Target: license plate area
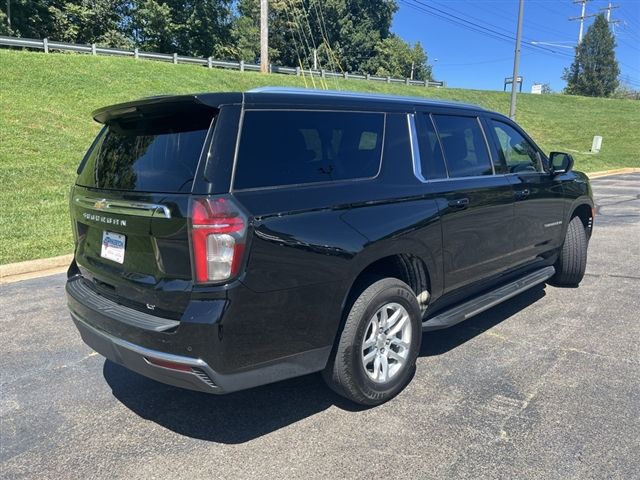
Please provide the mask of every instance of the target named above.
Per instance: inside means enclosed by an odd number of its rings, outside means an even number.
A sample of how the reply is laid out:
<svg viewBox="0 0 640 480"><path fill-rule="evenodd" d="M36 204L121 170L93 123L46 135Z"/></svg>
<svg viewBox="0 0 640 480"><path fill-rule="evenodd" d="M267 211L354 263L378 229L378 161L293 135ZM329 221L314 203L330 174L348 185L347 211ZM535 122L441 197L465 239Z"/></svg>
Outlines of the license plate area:
<svg viewBox="0 0 640 480"><path fill-rule="evenodd" d="M125 235L112 232L103 231L101 250L101 257L120 264L124 263L126 241L126 237Z"/></svg>

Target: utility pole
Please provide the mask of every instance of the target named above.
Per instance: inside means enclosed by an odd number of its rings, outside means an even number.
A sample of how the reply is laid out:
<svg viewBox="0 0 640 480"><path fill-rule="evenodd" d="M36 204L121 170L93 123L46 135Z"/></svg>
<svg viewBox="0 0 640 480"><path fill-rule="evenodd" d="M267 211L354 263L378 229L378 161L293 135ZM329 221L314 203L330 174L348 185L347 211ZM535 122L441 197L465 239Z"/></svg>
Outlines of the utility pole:
<svg viewBox="0 0 640 480"><path fill-rule="evenodd" d="M260 70L261 73L268 73L269 69L268 37L268 0L260 0L260 59L261 57Z"/></svg>
<svg viewBox="0 0 640 480"><path fill-rule="evenodd" d="M583 37L584 24L584 20L587 18L596 16L596 14L592 14L586 15L586 3L591 0L574 0L573 3L576 4L581 4L581 15L576 17L571 17L568 19L572 21L575 20L580 20L580 25L578 41L578 46L581 42Z"/></svg>
<svg viewBox="0 0 640 480"><path fill-rule="evenodd" d="M410 78L412 81L414 78L415 61L412 61L411 67L411 71Z"/></svg>
<svg viewBox="0 0 640 480"><path fill-rule="evenodd" d="M515 120L516 106L516 88L518 77L521 44L522 28L523 20L524 0L519 0L519 4L517 25L516 40L513 71L511 98L509 116L512 120Z"/></svg>
<svg viewBox="0 0 640 480"><path fill-rule="evenodd" d="M11 29L11 10L10 12L11 4L11 0L6 0L6 6L7 24L9 29Z"/></svg>
<svg viewBox="0 0 640 480"><path fill-rule="evenodd" d="M317 70L317 49L314 48L313 51L313 69L316 70Z"/></svg>
<svg viewBox="0 0 640 480"><path fill-rule="evenodd" d="M601 11L605 11L606 9L607 15L606 13L606 18L609 25L613 25L615 28L615 25L620 23L620 20L611 20L611 10L618 8L620 7L616 5L614 5L610 2L609 2L607 7L606 8L602 8ZM615 33L615 31L612 27L613 32Z"/></svg>
<svg viewBox="0 0 640 480"><path fill-rule="evenodd" d="M620 7L615 5L613 5L610 1L608 4L608 7L600 9L602 10L600 11L607 11L607 15L606 16L607 22L612 23L611 18L610 20L611 14L611 10L618 8ZM613 22L617 23L620 21L615 21Z"/></svg>

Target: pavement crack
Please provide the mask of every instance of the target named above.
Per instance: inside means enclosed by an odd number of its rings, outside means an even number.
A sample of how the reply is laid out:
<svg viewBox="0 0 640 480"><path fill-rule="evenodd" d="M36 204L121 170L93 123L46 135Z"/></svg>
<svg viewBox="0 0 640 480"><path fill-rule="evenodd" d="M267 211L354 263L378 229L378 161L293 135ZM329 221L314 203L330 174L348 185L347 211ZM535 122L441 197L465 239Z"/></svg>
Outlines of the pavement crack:
<svg viewBox="0 0 640 480"><path fill-rule="evenodd" d="M640 276L628 275L619 274L599 273L590 273L589 272L585 273L585 275L586 276L597 278L605 278L609 277L614 278L619 278L635 280L640 280Z"/></svg>

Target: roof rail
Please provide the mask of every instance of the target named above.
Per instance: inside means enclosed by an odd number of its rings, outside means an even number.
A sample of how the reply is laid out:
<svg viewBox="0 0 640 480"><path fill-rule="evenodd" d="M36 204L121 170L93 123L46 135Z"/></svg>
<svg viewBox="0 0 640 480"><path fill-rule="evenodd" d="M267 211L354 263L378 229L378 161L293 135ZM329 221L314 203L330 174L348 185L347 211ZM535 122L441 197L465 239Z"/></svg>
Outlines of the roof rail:
<svg viewBox="0 0 640 480"><path fill-rule="evenodd" d="M484 108L478 105L450 100L443 100L424 97L406 96L387 94L381 94L349 91L327 90L314 89L295 87L264 86L248 90L246 93L296 94L294 95L320 96L335 96L339 97L399 102L409 102L461 106L466 106L484 110Z"/></svg>

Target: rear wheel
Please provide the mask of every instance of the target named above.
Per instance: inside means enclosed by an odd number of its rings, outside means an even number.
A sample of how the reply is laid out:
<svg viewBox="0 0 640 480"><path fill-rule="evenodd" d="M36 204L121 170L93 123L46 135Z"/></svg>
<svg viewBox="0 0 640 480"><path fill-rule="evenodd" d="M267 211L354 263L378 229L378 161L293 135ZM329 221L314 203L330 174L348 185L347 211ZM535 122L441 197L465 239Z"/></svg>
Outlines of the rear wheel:
<svg viewBox="0 0 640 480"><path fill-rule="evenodd" d="M349 310L345 325L334 353L324 373L324 378L333 390L355 402L365 405L377 405L383 403L399 393L410 381L415 370L415 364L421 341L421 333L420 310L414 293L407 284L394 278L387 278L374 282L358 295Z"/></svg>
<svg viewBox="0 0 640 480"><path fill-rule="evenodd" d="M568 226L566 236L560 253L555 265L556 272L551 282L560 286L577 286L583 278L586 270L587 252L588 243L585 229L580 217L574 217L570 222Z"/></svg>

